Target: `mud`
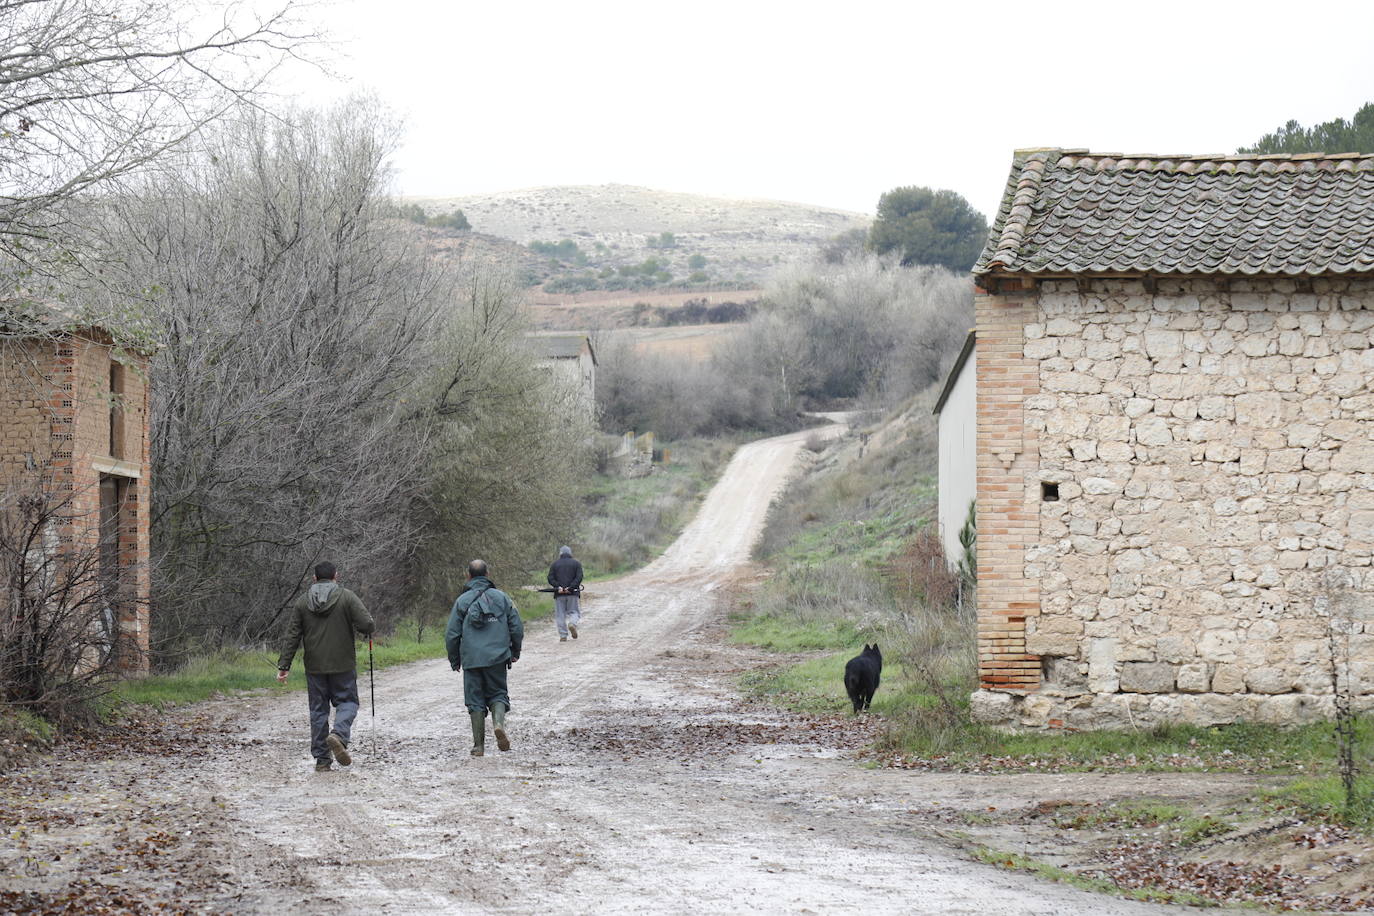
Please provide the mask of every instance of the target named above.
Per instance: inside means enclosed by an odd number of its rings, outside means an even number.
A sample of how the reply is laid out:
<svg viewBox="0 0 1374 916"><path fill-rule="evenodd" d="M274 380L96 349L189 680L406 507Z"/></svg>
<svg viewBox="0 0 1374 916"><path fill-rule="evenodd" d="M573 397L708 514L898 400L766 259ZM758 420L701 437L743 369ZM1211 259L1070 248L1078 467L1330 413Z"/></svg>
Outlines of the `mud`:
<svg viewBox="0 0 1374 916"><path fill-rule="evenodd" d="M162 725L185 740L76 755L8 775L0 785L10 842L0 853L7 889L56 893L82 877L193 911L321 913L502 912L872 912L1002 914L1136 914L1163 908L1093 895L976 863L940 840L940 809L1029 804L1047 797L1128 795L1161 778L1087 775L980 777L860 768L851 757L871 736L863 719L794 717L744 703L735 689L736 675L758 661L719 640L720 597L743 573L769 501L795 466L806 433L744 446L679 541L654 565L588 593L580 640L559 643L551 623L534 627L511 674L513 751L471 759L459 677L443 661L424 662L378 673L376 717L364 706L353 737L354 766L317 775L309 756L304 696L235 698L205 704Z"/></svg>

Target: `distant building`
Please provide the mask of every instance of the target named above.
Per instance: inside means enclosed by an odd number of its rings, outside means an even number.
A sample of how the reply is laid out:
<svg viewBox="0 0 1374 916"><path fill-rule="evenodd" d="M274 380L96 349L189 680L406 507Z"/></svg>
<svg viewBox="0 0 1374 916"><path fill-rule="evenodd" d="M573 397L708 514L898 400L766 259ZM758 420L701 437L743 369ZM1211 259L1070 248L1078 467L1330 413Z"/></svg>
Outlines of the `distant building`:
<svg viewBox="0 0 1374 916"><path fill-rule="evenodd" d="M6 338L0 351L0 489L27 486L31 481L72 498L68 517L54 534L56 545L99 547L99 576L114 583L115 604L106 611L118 667L129 673L147 672L149 632L149 404L147 356L116 351L111 336L99 327L57 330L56 311L26 303L0 303L0 334ZM44 324L43 315L52 320L52 330Z"/></svg>
<svg viewBox="0 0 1374 916"><path fill-rule="evenodd" d="M976 495L977 462L976 457L976 371L975 332L970 331L938 397L933 410L938 422L938 526L944 553L952 569L964 555L958 534L965 524Z"/></svg>
<svg viewBox="0 0 1374 916"><path fill-rule="evenodd" d="M536 332L526 337L539 360L539 365L551 373L583 406L589 419L595 416L596 358L590 337L586 334L573 332Z"/></svg>
<svg viewBox="0 0 1374 916"><path fill-rule="evenodd" d="M979 691L972 700L975 716L998 725L1137 728L1175 720L1205 725L1245 720L1284 724L1333 714L1333 663L1363 709L1374 707L1374 189L1374 155L1136 156L1050 149L1018 151L988 245L976 266L976 364Z"/></svg>

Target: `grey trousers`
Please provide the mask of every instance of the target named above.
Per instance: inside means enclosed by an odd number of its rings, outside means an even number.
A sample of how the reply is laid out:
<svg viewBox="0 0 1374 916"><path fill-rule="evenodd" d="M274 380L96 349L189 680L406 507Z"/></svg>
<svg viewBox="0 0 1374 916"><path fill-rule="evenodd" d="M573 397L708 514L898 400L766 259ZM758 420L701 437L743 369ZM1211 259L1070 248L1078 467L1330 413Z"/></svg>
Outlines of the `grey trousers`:
<svg viewBox="0 0 1374 916"><path fill-rule="evenodd" d="M559 636L565 638L569 636L568 624L576 625L580 623L580 596L572 594L570 595L559 595L555 597L555 621Z"/></svg>
<svg viewBox="0 0 1374 916"><path fill-rule="evenodd" d="M351 726L359 710L356 671L333 674L306 674L311 728L311 754L318 761L330 759L332 755L325 741L332 730L347 746L350 739ZM336 708L332 729L330 723L331 706Z"/></svg>

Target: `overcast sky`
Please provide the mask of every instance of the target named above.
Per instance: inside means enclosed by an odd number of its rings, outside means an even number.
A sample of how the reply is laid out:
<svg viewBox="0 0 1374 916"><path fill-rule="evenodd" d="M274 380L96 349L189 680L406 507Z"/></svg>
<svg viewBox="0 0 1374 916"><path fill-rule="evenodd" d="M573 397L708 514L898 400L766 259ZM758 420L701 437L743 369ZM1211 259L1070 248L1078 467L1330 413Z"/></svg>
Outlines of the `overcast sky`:
<svg viewBox="0 0 1374 916"><path fill-rule="evenodd" d="M396 158L399 194L450 196L546 185L622 183L731 197L762 197L872 212L882 191L907 183L955 189L990 216L997 203L1014 148L1060 146L1127 152L1231 152L1292 117L1305 123L1349 116L1374 93L1374 2L1242 3L1080 3L756 2L439 2L435 0L336 0L327 16L335 40L331 79L295 71L287 90L312 102L355 90L372 90L405 119L405 138Z"/></svg>

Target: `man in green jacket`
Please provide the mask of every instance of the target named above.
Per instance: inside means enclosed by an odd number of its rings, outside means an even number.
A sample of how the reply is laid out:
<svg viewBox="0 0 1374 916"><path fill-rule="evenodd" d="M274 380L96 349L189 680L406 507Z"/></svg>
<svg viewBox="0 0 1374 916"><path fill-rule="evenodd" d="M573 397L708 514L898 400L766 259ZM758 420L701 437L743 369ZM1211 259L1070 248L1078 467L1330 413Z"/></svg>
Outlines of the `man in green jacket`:
<svg viewBox="0 0 1374 916"><path fill-rule="evenodd" d="M505 593L494 587L484 560L474 560L469 564L466 588L453 604L445 635L447 654L453 671L463 671L465 703L469 712L473 737L472 756L484 756L485 714L490 709L498 747L502 752L511 749L505 726L505 717L510 705L507 687L507 672L511 664L519 658L523 639L523 626L518 610Z"/></svg>
<svg viewBox="0 0 1374 916"><path fill-rule="evenodd" d="M330 753L342 765L350 765L351 757L347 749L352 723L359 709L354 640L354 631L369 636L375 629L374 621L357 595L336 583L336 565L325 560L314 567L314 584L291 605L288 630L278 662L278 682L285 684L296 651L303 644L312 736L311 750L316 762L317 772L331 769ZM337 709L332 729L329 722L331 705Z"/></svg>

